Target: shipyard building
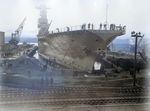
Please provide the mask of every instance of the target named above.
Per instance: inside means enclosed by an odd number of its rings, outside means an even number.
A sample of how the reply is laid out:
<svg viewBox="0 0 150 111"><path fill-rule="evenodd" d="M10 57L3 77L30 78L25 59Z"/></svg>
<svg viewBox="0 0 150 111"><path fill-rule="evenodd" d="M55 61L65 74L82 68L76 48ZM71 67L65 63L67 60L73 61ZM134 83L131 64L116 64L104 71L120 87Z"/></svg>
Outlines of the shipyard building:
<svg viewBox="0 0 150 111"><path fill-rule="evenodd" d="M5 35L4 37L5 33L5 32L0 31L0 51L4 50L5 40Z"/></svg>

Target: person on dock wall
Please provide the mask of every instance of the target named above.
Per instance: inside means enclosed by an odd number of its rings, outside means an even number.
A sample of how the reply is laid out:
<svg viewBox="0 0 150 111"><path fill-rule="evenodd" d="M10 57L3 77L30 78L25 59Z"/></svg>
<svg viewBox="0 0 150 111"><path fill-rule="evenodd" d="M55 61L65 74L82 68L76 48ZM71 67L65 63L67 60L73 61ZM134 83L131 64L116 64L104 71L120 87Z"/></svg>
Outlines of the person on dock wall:
<svg viewBox="0 0 150 111"><path fill-rule="evenodd" d="M34 88L35 82L34 78L32 81L32 88Z"/></svg>
<svg viewBox="0 0 150 111"><path fill-rule="evenodd" d="M28 77L31 78L30 69L28 69Z"/></svg>
<svg viewBox="0 0 150 111"><path fill-rule="evenodd" d="M53 78L51 76L50 81L51 86L53 86Z"/></svg>
<svg viewBox="0 0 150 111"><path fill-rule="evenodd" d="M133 78L134 74L134 69L130 68L130 74Z"/></svg>
<svg viewBox="0 0 150 111"><path fill-rule="evenodd" d="M49 79L47 77L45 80L45 86L49 86Z"/></svg>
<svg viewBox="0 0 150 111"><path fill-rule="evenodd" d="M41 86L45 85L44 84L44 78L42 76L41 81Z"/></svg>
<svg viewBox="0 0 150 111"><path fill-rule="evenodd" d="M43 71L47 71L47 66L46 63L43 67Z"/></svg>
<svg viewBox="0 0 150 111"><path fill-rule="evenodd" d="M39 65L39 70L43 71L41 70L43 70L43 66L40 62Z"/></svg>
<svg viewBox="0 0 150 111"><path fill-rule="evenodd" d="M27 66L29 62L27 58L26 63Z"/></svg>
<svg viewBox="0 0 150 111"><path fill-rule="evenodd" d="M106 70L105 72L105 77L107 83L108 81L108 74Z"/></svg>
<svg viewBox="0 0 150 111"><path fill-rule="evenodd" d="M140 66L137 67L138 75L140 71Z"/></svg>

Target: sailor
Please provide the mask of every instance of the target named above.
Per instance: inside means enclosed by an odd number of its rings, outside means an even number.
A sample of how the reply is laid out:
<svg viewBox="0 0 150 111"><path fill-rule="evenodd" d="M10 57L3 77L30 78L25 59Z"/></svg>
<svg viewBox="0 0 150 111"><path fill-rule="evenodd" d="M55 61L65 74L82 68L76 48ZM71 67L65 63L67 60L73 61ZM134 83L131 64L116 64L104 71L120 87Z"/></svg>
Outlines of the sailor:
<svg viewBox="0 0 150 111"><path fill-rule="evenodd" d="M86 24L84 24L84 29L86 29Z"/></svg>
<svg viewBox="0 0 150 111"><path fill-rule="evenodd" d="M59 33L59 28L57 28L56 29Z"/></svg>
<svg viewBox="0 0 150 111"><path fill-rule="evenodd" d="M82 24L81 29L83 29L83 25Z"/></svg>
<svg viewBox="0 0 150 111"><path fill-rule="evenodd" d="M120 23L119 29L122 30L122 27Z"/></svg>
<svg viewBox="0 0 150 111"><path fill-rule="evenodd" d="M88 29L90 29L90 22L88 25Z"/></svg>
<svg viewBox="0 0 150 111"><path fill-rule="evenodd" d="M67 27L67 33L69 31L69 27L65 26Z"/></svg>
<svg viewBox="0 0 150 111"><path fill-rule="evenodd" d="M126 26L125 27L124 25L123 30L125 30Z"/></svg>
<svg viewBox="0 0 150 111"><path fill-rule="evenodd" d="M116 29L116 25L114 23L113 27L114 31Z"/></svg>
<svg viewBox="0 0 150 111"><path fill-rule="evenodd" d="M113 30L113 24L110 24L110 30Z"/></svg>
<svg viewBox="0 0 150 111"><path fill-rule="evenodd" d="M104 24L104 29L107 30L107 26L106 28L107 24Z"/></svg>
<svg viewBox="0 0 150 111"><path fill-rule="evenodd" d="M92 29L93 31L93 27L94 27L92 23Z"/></svg>
<svg viewBox="0 0 150 111"><path fill-rule="evenodd" d="M100 31L102 28L102 22L100 25Z"/></svg>

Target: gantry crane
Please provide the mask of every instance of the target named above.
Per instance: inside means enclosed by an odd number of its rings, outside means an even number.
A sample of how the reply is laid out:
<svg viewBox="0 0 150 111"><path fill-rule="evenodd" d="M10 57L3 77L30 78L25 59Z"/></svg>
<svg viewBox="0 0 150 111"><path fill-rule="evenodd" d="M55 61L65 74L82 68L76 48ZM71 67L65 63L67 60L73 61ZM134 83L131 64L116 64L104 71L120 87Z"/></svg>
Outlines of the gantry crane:
<svg viewBox="0 0 150 111"><path fill-rule="evenodd" d="M24 23L26 19L26 16L25 18L21 24L20 24L18 28L15 32L16 33L12 33L11 38L12 39L8 42L11 44L17 45L19 43L21 34L23 29Z"/></svg>

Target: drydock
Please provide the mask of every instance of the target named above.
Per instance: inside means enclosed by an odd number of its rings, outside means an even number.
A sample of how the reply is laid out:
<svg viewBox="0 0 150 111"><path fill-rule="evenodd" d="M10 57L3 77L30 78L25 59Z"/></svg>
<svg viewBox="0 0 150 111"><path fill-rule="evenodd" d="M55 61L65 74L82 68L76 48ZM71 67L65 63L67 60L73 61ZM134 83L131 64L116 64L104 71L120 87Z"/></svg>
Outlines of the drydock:
<svg viewBox="0 0 150 111"><path fill-rule="evenodd" d="M95 74L90 74L86 73L80 74L72 74L68 69L68 73L62 73L62 71L54 69L48 65L46 69L45 68L46 63L44 63L34 58L30 58L24 55L21 58L20 55L12 60L9 55L9 59L5 58L1 59L0 72L1 70L0 81L0 108L4 111L13 111L17 110L24 111L47 110L60 111L69 110L76 111L76 110L80 111L87 110L91 111L96 110L96 111L101 110L108 110L114 111L122 109L124 111L127 109L130 111L135 111L141 109L140 111L146 111L150 108L148 106L149 104L149 78L148 74L145 70L141 70L137 76L136 87L133 87L133 79L131 75L130 76L130 71L125 71L121 73L108 72L108 77L102 74L97 75ZM9 64L12 64L12 67L9 67ZM52 82L51 77L53 80Z"/></svg>
<svg viewBox="0 0 150 111"><path fill-rule="evenodd" d="M0 83L0 108L4 111L13 111L18 110L22 111L49 110L58 111L69 110L76 111L76 110L80 111L87 110L113 110L115 111L121 109L125 111L127 107L129 111L135 111L141 109L141 111L147 111L149 107L148 108L149 100L149 78L148 73L143 70L137 75L136 87L133 87L133 78L130 74L130 71L125 71L121 73L108 72L107 78L103 73L98 75L85 73L81 74L74 74L69 73L61 73L61 70L55 70L51 67L48 64L46 69L46 64L34 58L30 58L24 55L21 58L19 54L17 58L12 59L2 58L0 68L1 68ZM13 64L11 68L9 64Z"/></svg>

